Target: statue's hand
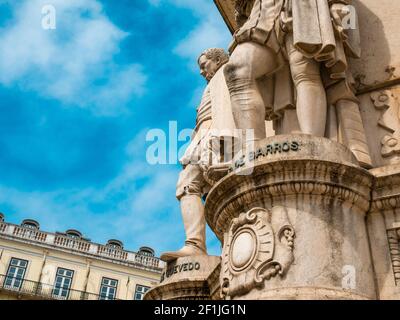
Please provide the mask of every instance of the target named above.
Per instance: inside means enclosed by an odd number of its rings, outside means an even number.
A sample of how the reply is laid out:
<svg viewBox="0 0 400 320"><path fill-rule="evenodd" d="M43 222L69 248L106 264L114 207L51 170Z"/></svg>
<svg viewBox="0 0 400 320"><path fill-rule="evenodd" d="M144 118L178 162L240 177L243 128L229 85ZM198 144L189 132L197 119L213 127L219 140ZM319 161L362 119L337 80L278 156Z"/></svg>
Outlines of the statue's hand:
<svg viewBox="0 0 400 320"><path fill-rule="evenodd" d="M343 24L343 20L350 14L351 14L349 6L345 4L341 3L334 3L336 4L332 4L330 8L331 15L334 21L337 26L342 26Z"/></svg>
<svg viewBox="0 0 400 320"><path fill-rule="evenodd" d="M280 17L280 25L282 30L287 33L291 32L293 29L293 18L289 16L288 16L287 12L283 11L282 10Z"/></svg>
<svg viewBox="0 0 400 320"><path fill-rule="evenodd" d="M203 172L204 173L208 171L209 167L208 163L204 162L205 161L201 161L198 163L200 168Z"/></svg>

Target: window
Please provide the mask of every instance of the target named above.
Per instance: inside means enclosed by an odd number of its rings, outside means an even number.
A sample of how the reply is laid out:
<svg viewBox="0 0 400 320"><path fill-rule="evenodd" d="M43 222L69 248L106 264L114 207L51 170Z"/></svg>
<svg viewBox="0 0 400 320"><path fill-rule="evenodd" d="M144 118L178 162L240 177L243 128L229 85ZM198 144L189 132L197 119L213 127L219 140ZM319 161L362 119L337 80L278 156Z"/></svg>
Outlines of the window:
<svg viewBox="0 0 400 320"><path fill-rule="evenodd" d="M107 246L112 248L115 249L121 249L122 251L123 247L123 243L121 241L113 239L112 239L107 242Z"/></svg>
<svg viewBox="0 0 400 320"><path fill-rule="evenodd" d="M8 269L5 281L5 285L4 286L9 289L14 289L19 290L21 289L26 270L28 263L28 261L20 259L14 258L12 258Z"/></svg>
<svg viewBox="0 0 400 320"><path fill-rule="evenodd" d="M137 285L136 288L135 293L134 300L143 300L143 298L145 294L150 288L145 286L139 285Z"/></svg>
<svg viewBox="0 0 400 320"><path fill-rule="evenodd" d="M70 229L71 230L67 230L66 233L67 236L73 239L80 239L82 238L82 234L79 231Z"/></svg>
<svg viewBox="0 0 400 320"><path fill-rule="evenodd" d="M36 230L39 230L40 226L38 222L34 220L29 219L25 219L22 223L21 226L25 228Z"/></svg>
<svg viewBox="0 0 400 320"><path fill-rule="evenodd" d="M114 300L116 296L116 294L118 282L119 281L107 278L103 278L102 281L100 291L100 295L99 300Z"/></svg>
<svg viewBox="0 0 400 320"><path fill-rule="evenodd" d="M148 247L141 247L139 250L139 254L144 256L148 256L153 257L155 253L154 254L154 250Z"/></svg>
<svg viewBox="0 0 400 320"><path fill-rule="evenodd" d="M74 272L71 270L60 268L58 268L57 271L54 288L53 291L53 297L57 298L58 299L68 299L69 294L72 282L72 280Z"/></svg>
<svg viewBox="0 0 400 320"><path fill-rule="evenodd" d="M22 226L29 229L35 229L36 231L37 227L35 225L26 223L27 224L23 224Z"/></svg>

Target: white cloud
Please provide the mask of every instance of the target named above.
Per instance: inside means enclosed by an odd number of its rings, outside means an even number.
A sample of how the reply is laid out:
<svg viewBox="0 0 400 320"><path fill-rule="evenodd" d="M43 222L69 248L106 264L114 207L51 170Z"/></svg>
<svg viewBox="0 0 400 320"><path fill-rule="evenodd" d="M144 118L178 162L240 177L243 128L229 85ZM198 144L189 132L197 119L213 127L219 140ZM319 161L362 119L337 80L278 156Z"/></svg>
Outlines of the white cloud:
<svg viewBox="0 0 400 320"><path fill-rule="evenodd" d="M86 236L97 242L103 243L110 238L118 238L124 241L128 249L135 250L144 245L149 245L158 250L166 250L178 246L183 237L183 225L177 222L179 215L177 203L173 193L168 191L174 190L174 183L178 173L173 170L159 170L151 174L151 170L139 171L121 183L115 183L114 179L106 188L68 189L60 189L49 192L31 191L21 191L5 186L0 186L0 202L3 208L7 208L12 213L13 221L8 220L6 211L6 221L17 223L27 218L37 219L41 225L41 229L49 232L64 231L70 228L78 229ZM147 180L144 186L137 186L136 181L141 178L146 178ZM95 213L92 206L105 206L103 211ZM175 231L166 235L166 230ZM143 165L138 164L138 168L143 168ZM160 217L162 212L165 217Z"/></svg>
<svg viewBox="0 0 400 320"><path fill-rule="evenodd" d="M188 36L179 43L175 48L175 52L182 57L189 58L192 62L196 61L201 52L208 48L214 47L218 47L227 49L230 37L229 32L227 28L222 21L222 17L214 9L207 12L204 19L202 19L200 24L195 27L188 35Z"/></svg>
<svg viewBox="0 0 400 320"><path fill-rule="evenodd" d="M184 229L178 202L175 197L175 186L178 178L179 168L171 166L150 166L143 160L137 160L137 154L146 148L145 138L145 130L142 130L129 144L124 155L127 159L126 164L114 178L106 185L102 187L79 189L60 189L49 192L29 191L22 191L0 185L0 203L3 208L8 208L12 214L14 223L18 223L24 219L31 218L38 220L43 230L52 232L57 231L64 231L71 228L78 229L94 241L104 243L111 238L116 238L124 241L127 249L136 250L143 245L148 245L156 249L159 254L163 251L179 249L183 245L184 239ZM209 254L220 255L220 245L212 232L208 231L208 238ZM94 213L93 206L104 206L104 210ZM5 213L7 222L7 211Z"/></svg>
<svg viewBox="0 0 400 320"><path fill-rule="evenodd" d="M228 27L225 24L222 17L218 11L216 6L213 1L207 0L148 0L150 4L159 7L162 3L181 8L190 9L194 15L198 17L200 22L193 25L193 29L189 32L187 36L178 43L175 49L175 53L182 57L191 59L191 67L196 68L194 63L201 52L208 48L215 47L227 48L231 37Z"/></svg>
<svg viewBox="0 0 400 320"><path fill-rule="evenodd" d="M120 51L119 47L127 34L111 22L103 12L101 4L96 0L53 0L52 4L56 9L57 30L44 30L41 23L42 15L41 10L44 5L48 4L48 0L26 0L12 5L14 20L4 28L0 30L0 83L5 86L18 86L25 90L32 90L45 97L54 98L66 104L72 104L91 109L96 113L104 115L109 115L121 112L132 97L143 94L146 78L140 65L135 64L120 66L114 62L114 58Z"/></svg>
<svg viewBox="0 0 400 320"><path fill-rule="evenodd" d="M40 0L27 0L20 6L14 5L15 23L0 31L0 83L9 86L20 86L25 90L34 90L47 97L51 97L66 103L74 103L102 114L111 114L121 111L120 106L127 102L130 96L143 94L145 76L139 65L120 67L113 62L114 56L118 54L121 41L126 37L125 33L109 21L102 11L101 5L95 0L53 0L52 4L57 8L57 31L46 31L41 28L41 5L48 2ZM0 184L0 202L10 209L14 217L21 220L30 217L38 219L46 231L62 231L69 228L77 228L96 241L103 242L110 238L123 238L129 249L135 250L141 245L149 245L161 251L177 249L183 244L184 230L178 203L174 193L179 169L174 167L152 167L138 158L138 154L146 154L143 130L126 148L127 162L118 175L103 187L80 189L59 189L52 192L20 191ZM203 0L149 0L154 5L161 5L164 1L190 9L198 16L206 16L177 47L176 52L183 57L193 59L204 49L211 46L223 46L224 41L220 35L227 31L212 2ZM210 254L219 254L219 244L209 232ZM99 213L94 213L92 204L106 208ZM97 80L106 78L105 83L95 85ZM107 206L114 203L113 208Z"/></svg>
<svg viewBox="0 0 400 320"><path fill-rule="evenodd" d="M192 10L195 14L200 15L202 15L209 10L210 6L211 1L207 0L148 0L149 4L159 7L161 4L172 5L176 7L182 8L186 8Z"/></svg>

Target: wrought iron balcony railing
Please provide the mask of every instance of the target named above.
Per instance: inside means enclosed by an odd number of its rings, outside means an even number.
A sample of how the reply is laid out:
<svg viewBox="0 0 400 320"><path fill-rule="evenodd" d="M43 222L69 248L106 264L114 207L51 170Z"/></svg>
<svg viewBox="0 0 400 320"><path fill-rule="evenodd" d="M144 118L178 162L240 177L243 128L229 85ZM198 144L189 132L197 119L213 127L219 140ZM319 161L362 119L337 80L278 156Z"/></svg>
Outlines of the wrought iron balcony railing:
<svg viewBox="0 0 400 320"><path fill-rule="evenodd" d="M0 290L5 290L12 294L16 294L22 296L29 296L35 299L62 300L119 300L114 298L110 297L101 296L97 294L75 290L37 282L19 278L12 277L4 275L0 275Z"/></svg>

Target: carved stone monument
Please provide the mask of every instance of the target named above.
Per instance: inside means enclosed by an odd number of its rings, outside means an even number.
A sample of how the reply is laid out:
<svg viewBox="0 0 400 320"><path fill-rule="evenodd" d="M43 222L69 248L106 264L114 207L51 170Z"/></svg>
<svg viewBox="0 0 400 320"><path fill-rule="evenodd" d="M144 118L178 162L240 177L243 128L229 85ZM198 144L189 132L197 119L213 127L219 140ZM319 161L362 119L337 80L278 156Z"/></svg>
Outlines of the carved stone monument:
<svg viewBox="0 0 400 320"><path fill-rule="evenodd" d="M210 188L206 193L203 215L223 246L221 260L201 274L201 295L188 295L186 290L199 283L196 271L188 272L184 280L175 275L167 282L174 294L168 293L168 286L162 284L148 293L146 299L175 299L195 297L224 299L400 299L400 41L397 12L400 6L395 0L352 0L214 0L233 36L229 62L219 71L221 76L216 81L225 88L225 99L218 100L218 107L233 118L227 122L227 128L240 131L231 137L242 141L242 151L233 154L229 171L217 174L212 170L204 170L204 176ZM218 260L214 257L188 255L175 260L169 258L166 272L184 263L196 263L196 259ZM253 135L243 134L252 129Z"/></svg>

